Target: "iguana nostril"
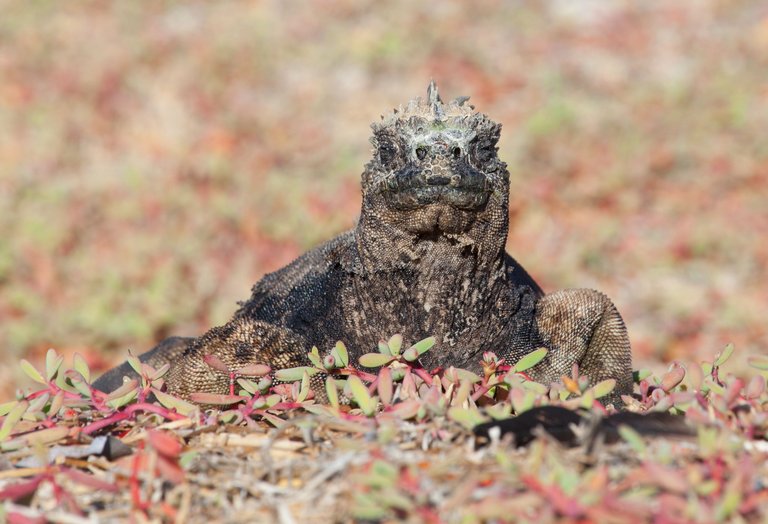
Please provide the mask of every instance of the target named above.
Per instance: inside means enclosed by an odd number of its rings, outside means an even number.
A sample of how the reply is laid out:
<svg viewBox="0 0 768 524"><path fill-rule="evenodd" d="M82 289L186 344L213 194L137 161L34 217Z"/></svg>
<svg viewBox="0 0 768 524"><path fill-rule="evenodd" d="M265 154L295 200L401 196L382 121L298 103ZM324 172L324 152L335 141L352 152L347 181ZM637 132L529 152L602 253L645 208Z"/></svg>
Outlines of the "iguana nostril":
<svg viewBox="0 0 768 524"><path fill-rule="evenodd" d="M455 146L452 150L452 154L454 159L457 159L461 157L461 152L462 154L461 148L457 146Z"/></svg>
<svg viewBox="0 0 768 524"><path fill-rule="evenodd" d="M416 154L419 160L423 160L426 158L427 154L427 150L425 147L421 146L416 148Z"/></svg>

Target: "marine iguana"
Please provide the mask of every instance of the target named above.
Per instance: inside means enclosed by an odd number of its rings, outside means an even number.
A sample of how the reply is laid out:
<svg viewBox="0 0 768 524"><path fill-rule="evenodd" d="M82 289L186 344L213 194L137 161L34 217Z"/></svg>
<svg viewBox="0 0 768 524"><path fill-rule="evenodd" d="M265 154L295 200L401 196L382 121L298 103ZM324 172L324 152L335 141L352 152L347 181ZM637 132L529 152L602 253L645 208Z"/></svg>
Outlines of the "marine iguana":
<svg viewBox="0 0 768 524"><path fill-rule="evenodd" d="M228 324L212 329L198 338L169 338L139 358L153 366L172 363L166 382L169 392L185 397L194 392L228 392L229 377L203 363L203 355L214 354L234 369L248 363L269 364L273 369L309 365L306 355L310 347L329 348L338 340L346 342L352 362L372 349L382 336L400 332L408 343L434 335L438 344L420 359L426 369L451 365L478 371L483 351L492 351L511 363L539 347L549 348L548 356L528 373L544 384L570 374L574 362L592 382L613 378L618 382L610 401L619 402L619 395L632 393L631 349L623 320L609 297L590 289L561 290L547 295L515 259L504 251L508 233L509 171L497 155L501 126L473 108L464 96L444 104L433 81L425 99L418 98L395 110L372 125L373 156L362 173L362 210L356 226L259 281ZM121 385L123 375L134 374L125 363L101 376L94 386L109 392Z"/></svg>

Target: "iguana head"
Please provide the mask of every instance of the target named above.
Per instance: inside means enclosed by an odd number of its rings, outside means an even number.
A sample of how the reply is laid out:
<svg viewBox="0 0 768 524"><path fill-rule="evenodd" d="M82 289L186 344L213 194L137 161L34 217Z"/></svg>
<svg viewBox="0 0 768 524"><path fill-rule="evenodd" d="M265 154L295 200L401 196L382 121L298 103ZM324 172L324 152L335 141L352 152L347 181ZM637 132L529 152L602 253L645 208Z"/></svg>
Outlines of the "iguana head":
<svg viewBox="0 0 768 524"><path fill-rule="evenodd" d="M419 98L383 117L381 122L372 125L374 153L363 175L364 214L373 213L388 224L407 233L457 235L469 233L478 220L503 221L506 230L508 194L508 174L505 163L499 160L496 147L501 127L467 104L468 97L460 97L449 103L443 103L433 81L428 88L426 100Z"/></svg>

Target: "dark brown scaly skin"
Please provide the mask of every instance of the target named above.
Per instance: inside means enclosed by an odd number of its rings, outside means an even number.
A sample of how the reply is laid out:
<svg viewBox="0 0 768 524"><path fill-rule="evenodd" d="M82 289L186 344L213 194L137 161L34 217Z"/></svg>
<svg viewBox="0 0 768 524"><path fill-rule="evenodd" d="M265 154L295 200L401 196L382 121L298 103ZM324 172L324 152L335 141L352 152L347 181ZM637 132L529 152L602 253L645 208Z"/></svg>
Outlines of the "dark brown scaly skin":
<svg viewBox="0 0 768 524"><path fill-rule="evenodd" d="M407 344L434 334L439 343L421 359L426 369L452 365L478 371L482 352L491 350L511 363L542 345L550 350L547 358L529 373L544 384L570 374L574 362L592 383L612 377L618 381L611 402L632 391L630 346L624 323L612 302L604 295L591 289L565 290L546 295L521 266L503 250L507 239L509 174L496 152L501 126L476 111L461 98L445 105L431 84L426 101L419 98L372 125L374 153L362 176L363 204L358 226L308 253L257 283L230 323L213 329L198 339L168 339L140 358L156 366L170 360L173 368L166 380L170 391L185 397L192 391L227 392L229 382L225 376L202 363L203 354L214 353L228 364L267 363L275 369L309 364L306 354L313 344L326 351L338 340L346 342L353 363L361 354L371 352L380 338L401 332ZM125 364L105 374L95 385L102 390L114 390L129 371Z"/></svg>

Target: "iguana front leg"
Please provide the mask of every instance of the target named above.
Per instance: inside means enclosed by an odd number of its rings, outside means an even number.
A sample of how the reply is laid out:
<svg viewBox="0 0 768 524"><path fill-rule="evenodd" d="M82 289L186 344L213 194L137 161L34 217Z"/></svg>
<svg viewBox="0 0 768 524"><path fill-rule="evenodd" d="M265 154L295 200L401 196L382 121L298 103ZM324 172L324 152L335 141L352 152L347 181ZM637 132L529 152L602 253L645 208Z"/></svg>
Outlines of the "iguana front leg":
<svg viewBox="0 0 768 524"><path fill-rule="evenodd" d="M588 377L591 385L613 377L617 382L612 394L602 400L606 403L612 403L618 408L624 405L619 397L623 394L631 394L633 387L631 353L626 327L614 304L606 295L592 289L572 289L558 291L544 296L536 305L535 324L542 342L550 351L546 359L532 370L534 380L545 382L558 381L562 375L570 376L573 364L578 364L580 374Z"/></svg>
<svg viewBox="0 0 768 524"><path fill-rule="evenodd" d="M237 318L222 326L213 328L198 338L187 338L175 337L167 339L138 358L156 368L168 363L172 366L165 377L166 388L169 393L186 399L195 392L229 394L230 378L228 374L213 368L204 361L205 355L214 355L233 371L249 364L267 364L274 370L309 365L306 355L307 347L305 340L288 329L265 322L242 318ZM107 372L93 384L100 391L111 392L123 384L123 376L136 377L136 373L126 362Z"/></svg>
<svg viewBox="0 0 768 524"><path fill-rule="evenodd" d="M274 370L310 365L307 356L307 345L304 339L289 329L265 322L242 318L237 318L222 326L213 328L192 343L183 356L173 364L166 378L167 392L182 398L188 398L191 393L200 392L226 394L230 391L230 375L209 366L203 358L207 355L215 355L233 372L249 364L267 364Z"/></svg>

